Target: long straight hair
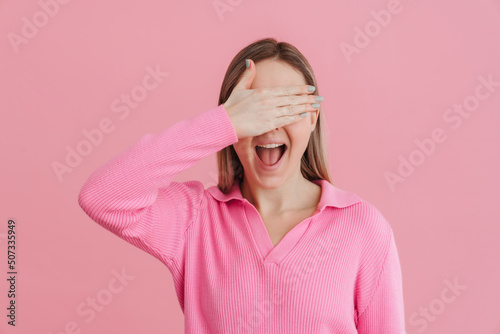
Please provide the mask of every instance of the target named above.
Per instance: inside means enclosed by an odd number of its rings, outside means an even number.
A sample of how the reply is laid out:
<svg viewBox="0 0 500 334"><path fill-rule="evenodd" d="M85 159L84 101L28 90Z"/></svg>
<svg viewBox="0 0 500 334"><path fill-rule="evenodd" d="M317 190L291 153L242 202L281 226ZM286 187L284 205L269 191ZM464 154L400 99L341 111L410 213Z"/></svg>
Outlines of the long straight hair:
<svg viewBox="0 0 500 334"><path fill-rule="evenodd" d="M245 70L246 70L245 59L252 59L256 65L260 61L268 59L279 60L287 63L302 73L307 84L317 87L313 95L319 95L319 89L312 68L307 60L297 48L286 42L279 42L274 38L265 38L256 41L243 48L233 59L228 67L222 83L218 105L225 103ZM300 163L300 170L303 176L310 181L323 179L331 183L326 152L323 135L323 129L321 120L322 106L320 109L315 128L312 132L307 146ZM241 182L244 172L243 167L232 144L217 152L218 172L218 187L221 192L226 193L230 190L234 182Z"/></svg>

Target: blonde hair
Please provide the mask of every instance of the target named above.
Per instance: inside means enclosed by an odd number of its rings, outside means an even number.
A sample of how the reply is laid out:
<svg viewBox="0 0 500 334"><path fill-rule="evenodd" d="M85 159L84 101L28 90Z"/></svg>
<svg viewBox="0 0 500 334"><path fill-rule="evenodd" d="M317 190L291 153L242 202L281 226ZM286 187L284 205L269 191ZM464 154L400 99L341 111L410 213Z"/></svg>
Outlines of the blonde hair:
<svg viewBox="0 0 500 334"><path fill-rule="evenodd" d="M302 73L307 84L317 87L313 95L319 95L319 91L314 73L308 61L297 48L286 42L279 42L273 38L264 38L256 41L243 48L233 59L229 65L223 80L219 98L218 105L225 103L239 80L242 74L246 70L245 59L252 59L256 65L260 61L268 59L279 60L287 63ZM318 115L315 128L311 134L308 145L301 159L300 165L300 169L303 176L310 181L323 179L331 183L326 152L323 135L323 127L321 121L322 107L320 107L320 111ZM217 186L221 192L226 193L231 189L234 181L240 182L243 178L244 170L232 144L217 152L218 174L218 182Z"/></svg>

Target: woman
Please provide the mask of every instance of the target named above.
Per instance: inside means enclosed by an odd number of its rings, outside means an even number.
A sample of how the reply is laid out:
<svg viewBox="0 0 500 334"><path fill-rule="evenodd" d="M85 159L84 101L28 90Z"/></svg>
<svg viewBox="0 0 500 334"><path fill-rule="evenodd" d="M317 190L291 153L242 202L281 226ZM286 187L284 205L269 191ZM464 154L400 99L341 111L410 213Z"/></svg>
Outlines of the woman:
<svg viewBox="0 0 500 334"><path fill-rule="evenodd" d="M320 109L317 85L311 66L293 45L268 38L252 43L239 52L230 64L223 82L218 106L192 118L180 121L158 134L146 134L132 147L118 155L91 175L81 190L78 199L80 206L94 221L121 238L154 256L167 266L172 274L178 299L185 316L185 333L404 333L404 317L401 270L394 237L390 225L376 208L353 193L336 188L330 182L322 134ZM205 189L200 181L172 182L173 176L213 153L218 153L219 185Z"/></svg>

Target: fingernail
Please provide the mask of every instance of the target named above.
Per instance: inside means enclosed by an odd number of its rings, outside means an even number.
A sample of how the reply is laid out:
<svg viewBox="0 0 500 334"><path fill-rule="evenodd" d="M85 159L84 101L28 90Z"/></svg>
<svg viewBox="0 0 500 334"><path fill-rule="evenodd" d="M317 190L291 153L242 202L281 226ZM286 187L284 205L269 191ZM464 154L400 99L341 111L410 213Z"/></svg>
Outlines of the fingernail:
<svg viewBox="0 0 500 334"><path fill-rule="evenodd" d="M318 103L313 103L312 106L314 108L319 108L320 106L320 104Z"/></svg>
<svg viewBox="0 0 500 334"><path fill-rule="evenodd" d="M323 97L321 96L316 96L316 101L323 101Z"/></svg>
<svg viewBox="0 0 500 334"><path fill-rule="evenodd" d="M309 86L308 89L309 92L314 92L315 90L315 86Z"/></svg>
<svg viewBox="0 0 500 334"><path fill-rule="evenodd" d="M246 68L248 68L250 65L250 61L247 59L245 59Z"/></svg>
<svg viewBox="0 0 500 334"><path fill-rule="evenodd" d="M306 117L307 113L308 112L303 112L305 113L301 113L300 116L302 117Z"/></svg>

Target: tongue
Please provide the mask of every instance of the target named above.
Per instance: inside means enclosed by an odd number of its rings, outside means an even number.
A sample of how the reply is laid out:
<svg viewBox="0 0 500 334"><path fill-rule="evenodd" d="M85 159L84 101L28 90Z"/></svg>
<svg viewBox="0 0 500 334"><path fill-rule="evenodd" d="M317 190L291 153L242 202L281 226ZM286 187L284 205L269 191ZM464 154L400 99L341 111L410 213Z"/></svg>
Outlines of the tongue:
<svg viewBox="0 0 500 334"><path fill-rule="evenodd" d="M268 148L256 147L257 153L257 154L263 163L267 165L274 165L280 158L282 154L282 146L280 147L272 148Z"/></svg>

